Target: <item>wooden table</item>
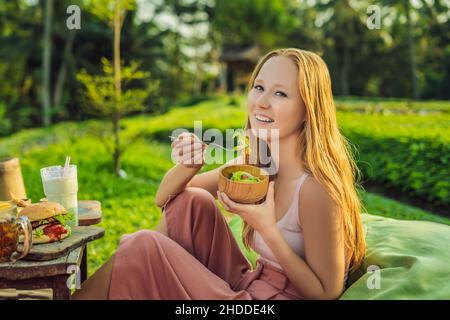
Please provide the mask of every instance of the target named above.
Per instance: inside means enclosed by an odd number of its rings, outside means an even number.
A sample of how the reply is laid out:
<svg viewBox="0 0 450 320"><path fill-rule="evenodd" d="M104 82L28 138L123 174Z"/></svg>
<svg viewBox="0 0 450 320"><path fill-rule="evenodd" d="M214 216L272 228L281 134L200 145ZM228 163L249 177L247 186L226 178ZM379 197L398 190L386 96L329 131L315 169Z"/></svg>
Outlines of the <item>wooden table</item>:
<svg viewBox="0 0 450 320"><path fill-rule="evenodd" d="M71 290L68 281L73 273L79 271L81 283L87 279L87 241L85 244L72 249L62 256L51 260L41 261L19 260L15 264L5 263L0 264L0 299L25 299L29 298L52 299L70 299ZM95 224L100 223L102 218L101 205L99 201L79 201L79 226L89 226ZM102 237L104 232L102 233L97 231L95 238Z"/></svg>

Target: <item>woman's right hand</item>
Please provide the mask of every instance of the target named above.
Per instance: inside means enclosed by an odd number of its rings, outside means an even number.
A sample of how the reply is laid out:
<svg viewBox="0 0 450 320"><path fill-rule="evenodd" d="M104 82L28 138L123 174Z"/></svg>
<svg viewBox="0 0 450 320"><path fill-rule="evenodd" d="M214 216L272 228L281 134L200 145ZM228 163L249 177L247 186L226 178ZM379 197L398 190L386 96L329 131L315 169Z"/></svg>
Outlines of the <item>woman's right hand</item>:
<svg viewBox="0 0 450 320"><path fill-rule="evenodd" d="M207 146L207 145L198 138L195 134L184 132L179 135L171 144L172 148L172 159L178 163L188 168L201 168L204 163L204 152Z"/></svg>

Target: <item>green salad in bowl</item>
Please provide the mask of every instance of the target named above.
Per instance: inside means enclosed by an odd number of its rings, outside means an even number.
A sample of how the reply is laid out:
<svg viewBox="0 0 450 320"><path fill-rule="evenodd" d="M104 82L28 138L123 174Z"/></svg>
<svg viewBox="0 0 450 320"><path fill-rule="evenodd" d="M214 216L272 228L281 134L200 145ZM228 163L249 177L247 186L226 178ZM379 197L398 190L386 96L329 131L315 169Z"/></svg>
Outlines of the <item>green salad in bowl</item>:
<svg viewBox="0 0 450 320"><path fill-rule="evenodd" d="M258 183L262 180L258 177L253 175L248 172L244 171L236 171L232 173L229 179L233 181L239 182L252 183Z"/></svg>

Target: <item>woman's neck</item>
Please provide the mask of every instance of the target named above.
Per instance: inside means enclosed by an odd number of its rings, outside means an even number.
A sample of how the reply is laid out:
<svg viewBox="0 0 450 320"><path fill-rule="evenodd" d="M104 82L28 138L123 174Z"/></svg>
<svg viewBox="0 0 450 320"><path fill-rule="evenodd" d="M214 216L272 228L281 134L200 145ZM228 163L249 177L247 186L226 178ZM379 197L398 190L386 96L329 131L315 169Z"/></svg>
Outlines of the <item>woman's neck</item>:
<svg viewBox="0 0 450 320"><path fill-rule="evenodd" d="M298 136L294 135L289 136L279 140L278 155L274 149L275 154L271 152L272 159L276 162L277 168L278 166L277 178L281 180L289 180L297 178L304 172L302 165L299 160L302 156L299 154L298 141Z"/></svg>

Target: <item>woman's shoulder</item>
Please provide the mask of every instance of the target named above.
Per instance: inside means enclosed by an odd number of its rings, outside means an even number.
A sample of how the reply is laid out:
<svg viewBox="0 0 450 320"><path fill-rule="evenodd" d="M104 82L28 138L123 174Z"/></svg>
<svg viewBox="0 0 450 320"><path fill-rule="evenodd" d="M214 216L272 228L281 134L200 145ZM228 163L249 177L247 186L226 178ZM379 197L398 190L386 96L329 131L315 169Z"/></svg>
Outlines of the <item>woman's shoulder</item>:
<svg viewBox="0 0 450 320"><path fill-rule="evenodd" d="M303 183L299 191L298 198L298 212L300 224L302 224L302 220L304 220L307 215L318 215L325 216L332 212L334 207L334 203L331 196L327 191L323 185L310 173Z"/></svg>
<svg viewBox="0 0 450 320"><path fill-rule="evenodd" d="M314 197L314 199L318 200L320 199L325 200L328 198L332 199L331 198L326 190L322 184L310 173L308 173L299 191L299 197Z"/></svg>

